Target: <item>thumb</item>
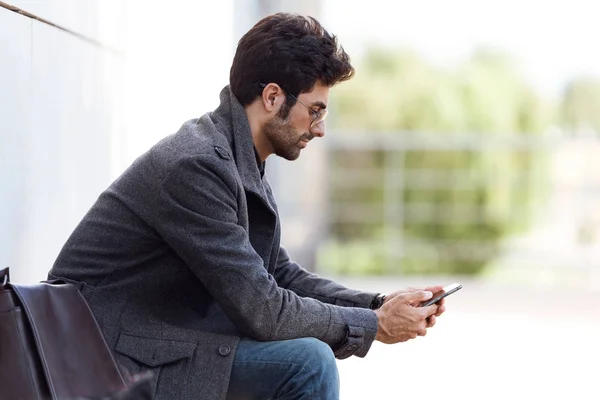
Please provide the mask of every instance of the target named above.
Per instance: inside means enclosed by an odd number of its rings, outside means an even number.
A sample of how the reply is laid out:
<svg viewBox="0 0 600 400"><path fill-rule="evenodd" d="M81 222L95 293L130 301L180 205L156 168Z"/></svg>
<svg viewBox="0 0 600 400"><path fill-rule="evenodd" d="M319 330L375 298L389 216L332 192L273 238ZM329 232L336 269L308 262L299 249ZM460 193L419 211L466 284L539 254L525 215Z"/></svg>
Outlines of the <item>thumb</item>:
<svg viewBox="0 0 600 400"><path fill-rule="evenodd" d="M415 303L425 301L431 299L433 295L432 292L423 290L418 290L420 291L409 292L402 295L404 301L408 303Z"/></svg>

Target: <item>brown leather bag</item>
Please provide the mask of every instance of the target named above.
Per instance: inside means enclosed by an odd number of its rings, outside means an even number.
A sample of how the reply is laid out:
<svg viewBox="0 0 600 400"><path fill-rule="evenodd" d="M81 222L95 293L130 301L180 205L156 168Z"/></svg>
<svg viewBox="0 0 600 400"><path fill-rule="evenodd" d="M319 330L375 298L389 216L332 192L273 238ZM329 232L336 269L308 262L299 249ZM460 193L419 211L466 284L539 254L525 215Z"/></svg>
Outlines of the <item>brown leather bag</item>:
<svg viewBox="0 0 600 400"><path fill-rule="evenodd" d="M0 270L0 395L1 399L22 400L50 399L55 400L108 396L122 391L126 386L114 359L90 310L82 295L73 285L65 283L42 283L31 285L18 285L10 283L8 269Z"/></svg>

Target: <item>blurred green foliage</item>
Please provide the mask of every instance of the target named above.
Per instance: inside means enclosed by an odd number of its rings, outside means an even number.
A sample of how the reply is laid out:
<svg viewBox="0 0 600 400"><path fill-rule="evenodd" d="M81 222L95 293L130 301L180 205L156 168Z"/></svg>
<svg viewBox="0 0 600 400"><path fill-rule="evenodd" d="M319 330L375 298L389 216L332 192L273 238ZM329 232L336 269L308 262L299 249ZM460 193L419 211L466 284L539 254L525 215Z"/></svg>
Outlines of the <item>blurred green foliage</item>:
<svg viewBox="0 0 600 400"><path fill-rule="evenodd" d="M544 198L545 155L543 151L504 149L477 151L471 150L409 150L401 154L384 149L359 151L336 150L331 161L332 171L346 171L348 176L359 178L362 171L371 171L365 184L333 185L331 189L333 240L321 247L319 264L338 273L355 274L411 273L426 274L477 274L496 256L501 240L508 234L527 228L534 215L535 208ZM444 142L450 134L469 134L475 141L505 136L535 138L558 121L557 106L537 94L521 77L509 57L502 53L481 49L463 64L452 70L436 68L411 51L394 51L374 48L357 65L355 78L337 87L332 98L333 117L330 123L334 131L344 134L355 132L391 132L395 135L414 135L424 131ZM404 187L384 188L386 157L402 157ZM389 232L389 224L383 223L391 210L383 210L386 191L401 191L390 195L402 204L404 216L396 232ZM587 118L600 118L591 111L583 116L579 106L563 105L565 120L574 125ZM575 84L565 92L570 103L591 101L585 89L589 83ZM367 221L351 218L353 209L345 209L344 203L362 205L353 212L371 214ZM446 184L434 185L410 184L427 181L428 177ZM402 236L402 249L395 249L393 237Z"/></svg>
<svg viewBox="0 0 600 400"><path fill-rule="evenodd" d="M554 111L551 104L538 96L523 80L509 57L503 53L480 48L463 64L452 70L436 68L414 53L407 50L397 51L375 48L366 53L363 61L357 64L355 78L337 87L331 101L336 111L331 122L337 131L364 129L371 131L430 131L442 133L461 132L479 132L483 134L510 134L524 132L537 133L545 129L553 120Z"/></svg>

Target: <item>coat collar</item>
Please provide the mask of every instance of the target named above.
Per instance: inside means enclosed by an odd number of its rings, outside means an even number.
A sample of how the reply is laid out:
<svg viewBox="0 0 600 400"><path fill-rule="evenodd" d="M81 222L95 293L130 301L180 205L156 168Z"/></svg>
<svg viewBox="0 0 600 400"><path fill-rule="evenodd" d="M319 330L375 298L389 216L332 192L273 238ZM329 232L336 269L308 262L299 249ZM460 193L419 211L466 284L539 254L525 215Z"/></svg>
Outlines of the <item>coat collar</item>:
<svg viewBox="0 0 600 400"><path fill-rule="evenodd" d="M262 180L257 161L249 122L243 106L242 106L227 84L220 93L220 104L212 114L212 118L215 123L217 128L226 138L232 150L238 171L241 177L245 189L260 197L270 210L275 214L275 211L268 196Z"/></svg>

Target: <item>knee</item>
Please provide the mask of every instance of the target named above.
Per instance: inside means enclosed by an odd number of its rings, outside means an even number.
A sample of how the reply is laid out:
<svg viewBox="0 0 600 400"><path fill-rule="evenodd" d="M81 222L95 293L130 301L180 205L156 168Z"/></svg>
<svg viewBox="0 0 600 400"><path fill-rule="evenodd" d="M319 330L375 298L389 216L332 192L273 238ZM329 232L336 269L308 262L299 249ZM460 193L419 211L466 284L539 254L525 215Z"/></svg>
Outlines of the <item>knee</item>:
<svg viewBox="0 0 600 400"><path fill-rule="evenodd" d="M299 341L297 351L300 356L298 359L303 359L303 365L306 371L310 371L316 375L322 376L323 379L338 381L338 376L337 365L335 357L331 348L326 343L314 338L303 338L297 340Z"/></svg>
<svg viewBox="0 0 600 400"><path fill-rule="evenodd" d="M287 399L332 399L334 400L339 398L339 378L336 361L332 350L328 345L314 338L293 339L285 344L287 345L287 357L292 360L295 367L293 370L293 375L284 387L278 398Z"/></svg>

